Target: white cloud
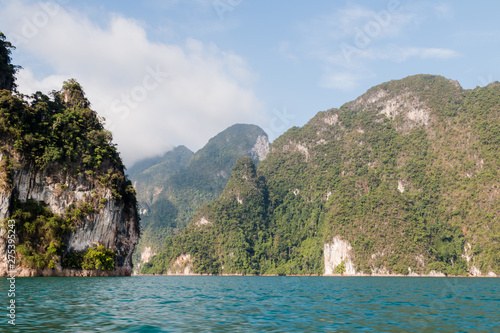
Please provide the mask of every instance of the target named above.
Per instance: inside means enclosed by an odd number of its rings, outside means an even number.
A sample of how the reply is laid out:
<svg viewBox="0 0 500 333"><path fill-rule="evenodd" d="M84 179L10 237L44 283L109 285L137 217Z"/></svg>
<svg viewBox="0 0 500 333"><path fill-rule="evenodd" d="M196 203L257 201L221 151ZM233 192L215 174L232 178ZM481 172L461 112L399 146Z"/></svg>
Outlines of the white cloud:
<svg viewBox="0 0 500 333"><path fill-rule="evenodd" d="M374 10L357 4L347 4L344 8L340 8L332 13L323 15L303 24L302 28L303 32L309 41L317 47L327 44L331 45L337 45L343 41L357 46L365 38L371 40L368 43L396 36L401 32L403 28L415 21L415 15L401 10L401 4L397 5L390 5L390 3L397 3L397 1L391 1L386 7L382 7L378 10Z"/></svg>
<svg viewBox="0 0 500 333"><path fill-rule="evenodd" d="M190 6L195 5L199 8L202 8L206 10L206 9L211 8L214 6L215 0L160 0L148 0L144 1L144 3L149 6L157 8L166 9L173 8L171 7L177 6L182 3L183 4L189 4Z"/></svg>
<svg viewBox="0 0 500 333"><path fill-rule="evenodd" d="M73 77L82 84L95 110L106 118L125 161L128 166L139 159L161 153L173 145L184 144L194 150L199 149L211 137L236 122L263 123L265 118L262 105L252 90L255 77L242 58L234 54L222 51L215 44L203 43L194 39L187 39L183 45L170 45L151 42L139 22L120 16L111 17L108 27L101 27L79 13L75 13L52 2L35 5L27 5L12 1L1 10L0 20L5 26L6 37L15 43L21 53L46 64L48 72L52 74L37 80L38 75L28 67L20 72L18 78L19 89L24 93L31 93L37 90L45 92L62 87L63 80Z"/></svg>
<svg viewBox="0 0 500 333"><path fill-rule="evenodd" d="M367 63L387 56L376 49L380 45L400 34L401 30L415 19L413 14L402 11L400 3L392 1L378 10L355 4L349 4L329 14L323 15L305 24L302 30L311 50L312 55L323 63L325 70L318 83L320 87L331 89L348 90L356 88L362 80L370 77L374 74L365 68Z"/></svg>

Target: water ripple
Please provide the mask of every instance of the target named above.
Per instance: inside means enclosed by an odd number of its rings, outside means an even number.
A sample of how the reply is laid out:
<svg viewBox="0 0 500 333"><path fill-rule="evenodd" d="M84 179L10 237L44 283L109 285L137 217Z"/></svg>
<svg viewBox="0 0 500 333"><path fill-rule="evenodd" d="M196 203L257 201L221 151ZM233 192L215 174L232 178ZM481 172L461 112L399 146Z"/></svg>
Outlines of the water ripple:
<svg viewBox="0 0 500 333"><path fill-rule="evenodd" d="M0 330L30 332L226 332L400 332L412 331L429 332L500 332L500 279L460 278L294 277L193 277L143 276L116 278L97 277L87 278L20 278L16 280L16 296L17 324L14 330L4 320L0 324ZM1 279L2 291L7 287L6 279ZM0 297L4 305L8 300L6 293Z"/></svg>

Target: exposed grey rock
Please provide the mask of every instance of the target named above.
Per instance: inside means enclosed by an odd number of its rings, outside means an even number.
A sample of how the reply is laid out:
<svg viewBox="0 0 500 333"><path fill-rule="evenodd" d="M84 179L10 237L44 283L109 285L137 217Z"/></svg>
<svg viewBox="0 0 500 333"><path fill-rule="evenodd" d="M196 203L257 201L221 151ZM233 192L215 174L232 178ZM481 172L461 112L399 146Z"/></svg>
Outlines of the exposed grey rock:
<svg viewBox="0 0 500 333"><path fill-rule="evenodd" d="M13 171L13 181L11 187L0 191L0 222L8 217L10 203L14 197L23 203L30 199L40 202L43 201L52 212L63 216L70 205L83 201L90 201L103 198L107 199L105 206L94 213L85 216L76 227L75 231L71 233L67 241L66 252L77 251L82 251L93 245L102 245L116 253L115 270L107 273L81 273L83 276L90 275L130 275L132 271L132 254L139 237L137 218L134 212L135 207L126 207L125 202L121 199L114 198L110 189L101 185L97 179L90 177L73 177L65 173L56 166L49 167L42 170L37 170L29 164L25 164ZM54 269L39 270L23 269L16 276L36 276L40 275L59 276L63 275L76 276L80 273L71 273L72 270ZM6 276L8 272L6 256L7 247L6 230L0 229L0 276ZM0 162L6 157L0 154Z"/></svg>
<svg viewBox="0 0 500 333"><path fill-rule="evenodd" d="M267 155L269 151L269 144L268 137L263 135L259 136L258 136L255 144L250 151L250 156L254 159L258 160L259 161L263 161Z"/></svg>

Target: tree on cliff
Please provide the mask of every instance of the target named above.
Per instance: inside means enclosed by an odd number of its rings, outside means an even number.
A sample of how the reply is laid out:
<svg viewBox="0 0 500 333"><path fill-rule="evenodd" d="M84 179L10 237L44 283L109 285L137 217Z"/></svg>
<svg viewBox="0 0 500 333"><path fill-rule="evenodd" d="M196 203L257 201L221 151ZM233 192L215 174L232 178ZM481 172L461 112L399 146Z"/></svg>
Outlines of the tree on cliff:
<svg viewBox="0 0 500 333"><path fill-rule="evenodd" d="M106 270L119 269L126 273L132 269L131 255L140 233L135 191L130 180L126 178L123 164L112 138L111 132L106 130L102 119L92 110L81 85L73 79L64 82L62 90L51 92L50 97L39 91L29 97L15 94L15 73L19 67L11 64L11 51L14 47L0 31L0 194L4 207L0 213L0 228L6 231L5 224L10 220L16 220L16 258L20 267L33 270L61 268ZM36 200L40 197L29 189L24 197L18 197L20 184L26 182L31 184L36 181L23 179L22 174L42 174L41 179L50 179L49 183L37 180L37 187L48 193L49 202ZM92 226L92 242L84 243L85 248L71 246L69 240L76 230L85 228L86 223ZM98 231L97 223L112 223L117 231L112 244L107 249L100 244L110 244L105 238L109 236ZM0 258L5 258L3 251L7 249L7 234L2 231L0 235ZM0 260L0 276L6 276L6 260ZM113 217L108 217L107 208L113 208ZM69 199L58 200L62 193ZM113 207L121 207L123 215ZM83 198L73 194L83 192ZM52 210L54 206L58 207L56 213Z"/></svg>
<svg viewBox="0 0 500 333"><path fill-rule="evenodd" d="M10 55L12 50L16 48L11 43L6 40L6 36L0 31L0 89L5 89L13 91L17 87L15 83L15 74L20 67L11 64L11 59Z"/></svg>

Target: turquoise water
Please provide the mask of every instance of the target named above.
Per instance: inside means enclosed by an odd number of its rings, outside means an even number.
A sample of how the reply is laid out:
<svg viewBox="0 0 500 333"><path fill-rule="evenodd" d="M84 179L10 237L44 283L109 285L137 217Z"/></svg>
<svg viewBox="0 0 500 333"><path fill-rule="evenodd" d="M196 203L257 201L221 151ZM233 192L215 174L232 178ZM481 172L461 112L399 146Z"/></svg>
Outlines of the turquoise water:
<svg viewBox="0 0 500 333"><path fill-rule="evenodd" d="M2 311L0 327L1 331L46 332L162 332L369 332L500 332L500 279L476 278L407 278L385 277L258 277L192 276L182 277L160 276L135 276L116 278L17 278L16 283L16 329L7 324L7 310ZM7 281L2 277L2 310L8 305Z"/></svg>

